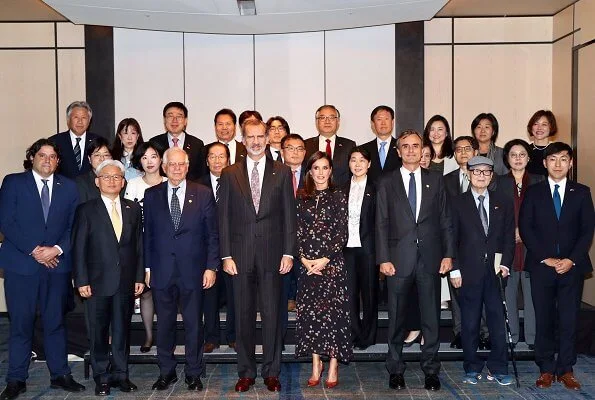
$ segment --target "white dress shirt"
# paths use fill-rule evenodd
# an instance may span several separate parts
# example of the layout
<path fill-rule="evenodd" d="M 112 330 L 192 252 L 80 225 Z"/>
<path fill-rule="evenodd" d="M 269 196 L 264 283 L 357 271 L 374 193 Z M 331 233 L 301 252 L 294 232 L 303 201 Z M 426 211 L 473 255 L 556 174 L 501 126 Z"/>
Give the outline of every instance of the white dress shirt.
<path fill-rule="evenodd" d="M 101 198 L 104 204 L 111 219 L 112 209 L 112 205 L 115 201 L 117 213 L 120 219 L 121 224 L 123 227 L 123 221 L 121 204 L 119 196 L 118 196 L 113 200 L 101 194 Z"/>
<path fill-rule="evenodd" d="M 258 161 L 257 169 L 259 177 L 260 192 L 262 192 L 262 188 L 265 168 L 266 161 L 266 157 L 263 155 Z M 247 165 L 247 170 L 250 186 L 251 188 L 252 171 L 254 167 L 255 162 L 251 157 L 246 157 Z"/>
<path fill-rule="evenodd" d="M 560 182 L 556 182 L 552 180 L 552 178 L 548 176 L 548 182 L 550 187 L 550 191 L 552 196 L 552 202 L 553 200 L 553 196 L 556 184 L 560 186 L 559 187 L 558 191 L 560 196 L 561 201 L 561 205 L 563 205 L 565 193 L 565 189 L 567 182 L 567 178 L 562 179 Z"/>
<path fill-rule="evenodd" d="M 177 136 L 178 140 L 178 147 L 183 149 L 185 141 L 185 132 L 182 132 Z M 173 137 L 175 137 L 170 133 L 168 132 L 167 134 L 168 144 L 170 148 L 173 147 L 174 147 Z"/>
<path fill-rule="evenodd" d="M 179 200 L 180 210 L 181 214 L 183 211 L 185 199 L 186 184 L 186 180 L 183 180 L 177 187 L 179 188 L 176 193 L 176 195 Z M 172 186 L 171 182 L 169 181 L 168 180 L 167 191 L 167 198 L 170 211 L 171 214 L 171 199 L 173 192 L 173 188 L 176 186 Z"/>
<path fill-rule="evenodd" d="M 392 136 L 391 136 L 385 140 L 381 140 L 381 139 L 377 137 L 376 144 L 377 142 L 377 149 L 379 153 L 381 148 L 381 143 L 386 143 L 386 146 L 385 144 L 384 148 L 388 159 L 388 155 Z"/>
<path fill-rule="evenodd" d="M 328 138 L 327 138 L 321 135 L 319 135 L 319 151 L 325 152 L 326 154 L 326 147 L 327 143 L 326 140 L 328 139 L 330 140 L 331 154 L 334 159 L 335 152 L 336 134 L 335 134 Z"/>
<path fill-rule="evenodd" d="M 280 149 L 277 149 L 269 145 L 269 151 L 273 160 L 277 160 L 277 155 L 279 154 L 280 158 L 281 157 L 279 161 L 282 162 L 284 162 L 282 152 Z"/>
<path fill-rule="evenodd" d="M 53 189 L 53 184 L 54 176 L 53 174 L 46 178 L 41 177 L 39 174 L 32 169 L 32 173 L 38 190 L 38 193 L 41 199 L 41 192 L 44 185 L 43 184 L 42 179 L 46 179 L 48 181 L 47 184 L 49 189 L 49 193 L 50 203 L 51 204 Z"/>
<path fill-rule="evenodd" d="M 228 147 L 230 155 L 229 161 L 229 165 L 231 165 L 235 163 L 236 158 L 237 144 L 237 140 L 233 139 L 227 143 L 219 140 L 220 143 L 224 144 Z"/>
<path fill-rule="evenodd" d="M 469 187 L 470 181 L 469 176 L 461 169 L 459 169 L 459 187 L 460 189 L 462 184 L 463 186 L 463 193 L 467 191 Z"/>
<path fill-rule="evenodd" d="M 422 192 L 421 171 L 421 167 L 417 166 L 419 167 L 412 173 L 414 173 L 416 188 L 416 209 L 415 220 L 417 221 L 419 215 L 421 202 L 422 198 Z M 409 194 L 409 188 L 410 174 L 412 171 L 410 171 L 404 167 L 401 167 L 400 170 L 402 177 L 405 190 L 407 197 Z"/>
<path fill-rule="evenodd" d="M 81 139 L 79 143 L 79 144 L 81 151 L 81 163 L 79 167 L 81 166 L 83 162 L 83 158 L 85 157 L 86 139 L 86 132 L 79 136 L 75 135 L 71 129 L 69 132 L 70 135 L 71 143 L 73 150 L 77 142 L 77 138 Z"/>
<path fill-rule="evenodd" d="M 216 191 L 218 182 L 220 178 L 214 175 L 210 172 L 209 174 L 212 188 L 213 194 L 216 200 Z"/>
<path fill-rule="evenodd" d="M 490 211 L 489 204 L 489 191 L 486 189 L 482 195 L 484 196 L 483 204 L 485 209 L 488 221 L 488 225 L 489 227 L 490 214 L 489 209 Z M 475 201 L 476 208 L 479 214 L 479 203 L 480 205 L 479 198 L 480 194 L 476 192 L 473 188 L 471 188 L 471 192 Z"/>
<path fill-rule="evenodd" d="M 367 180 L 367 176 L 365 176 L 363 180 L 357 183 L 352 177 L 350 188 L 348 202 L 348 239 L 346 247 L 361 247 L 360 228 L 361 209 L 364 197 Z"/>

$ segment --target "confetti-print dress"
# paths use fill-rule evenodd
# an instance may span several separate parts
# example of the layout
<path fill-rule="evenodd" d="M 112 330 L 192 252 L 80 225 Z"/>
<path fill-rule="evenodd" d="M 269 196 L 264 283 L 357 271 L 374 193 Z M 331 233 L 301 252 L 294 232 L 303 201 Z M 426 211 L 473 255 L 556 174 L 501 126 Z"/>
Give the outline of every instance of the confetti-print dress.
<path fill-rule="evenodd" d="M 297 301 L 297 335 L 296 357 L 307 357 L 314 353 L 336 358 L 343 363 L 351 360 L 353 353 L 349 312 L 345 263 L 342 251 L 348 239 L 348 213 L 347 200 L 343 192 L 328 190 L 317 191 L 315 197 L 298 200 L 297 230 L 299 256 L 310 260 L 325 257 L 331 259 L 320 275 L 307 275 L 305 267 L 301 266 L 298 276 Z"/>

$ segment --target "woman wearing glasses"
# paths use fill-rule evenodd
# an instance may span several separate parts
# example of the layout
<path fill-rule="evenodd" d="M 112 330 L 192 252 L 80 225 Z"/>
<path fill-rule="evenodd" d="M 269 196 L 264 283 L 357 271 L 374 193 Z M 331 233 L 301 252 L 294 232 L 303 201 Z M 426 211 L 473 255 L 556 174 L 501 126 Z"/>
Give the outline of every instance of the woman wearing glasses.
<path fill-rule="evenodd" d="M 508 173 L 508 168 L 504 165 L 503 158 L 503 149 L 495 145 L 498 136 L 499 126 L 497 119 L 492 113 L 481 113 L 475 117 L 471 124 L 471 134 L 476 138 L 479 143 L 479 155 L 489 158 L 494 162 L 494 172 L 498 175 L 504 175 Z"/>

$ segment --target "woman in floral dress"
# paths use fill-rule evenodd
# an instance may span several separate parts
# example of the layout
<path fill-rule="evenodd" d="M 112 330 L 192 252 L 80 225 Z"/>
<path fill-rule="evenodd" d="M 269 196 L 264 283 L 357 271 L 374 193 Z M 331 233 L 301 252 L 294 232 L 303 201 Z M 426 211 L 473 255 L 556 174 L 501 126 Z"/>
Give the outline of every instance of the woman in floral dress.
<path fill-rule="evenodd" d="M 298 193 L 297 217 L 298 225 L 298 250 L 302 266 L 299 271 L 297 297 L 297 336 L 296 357 L 313 356 L 312 375 L 308 382 L 308 386 L 318 386 L 324 367 L 320 355 L 328 356 L 330 361 L 326 387 L 331 388 L 338 384 L 338 362 L 348 362 L 353 356 L 345 264 L 342 250 L 348 239 L 348 223 L 347 200 L 343 192 L 333 190 L 331 182 L 332 162 L 326 153 L 318 151 L 309 159 L 306 169 L 305 188 Z"/>

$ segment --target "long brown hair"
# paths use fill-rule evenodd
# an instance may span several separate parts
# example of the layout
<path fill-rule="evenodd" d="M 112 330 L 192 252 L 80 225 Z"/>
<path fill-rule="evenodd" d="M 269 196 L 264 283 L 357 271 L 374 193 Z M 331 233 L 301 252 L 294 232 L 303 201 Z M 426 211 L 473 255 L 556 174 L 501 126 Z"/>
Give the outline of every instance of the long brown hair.
<path fill-rule="evenodd" d="M 310 173 L 312 167 L 314 163 L 321 159 L 326 159 L 332 171 L 333 163 L 331 158 L 326 153 L 321 151 L 317 151 L 310 157 L 306 165 L 305 174 L 305 181 L 304 188 L 299 190 L 297 194 L 299 198 L 309 198 L 314 196 L 316 191 L 316 186 L 314 181 Z M 329 182 L 328 187 L 333 188 L 332 173 L 329 177 Z"/>

